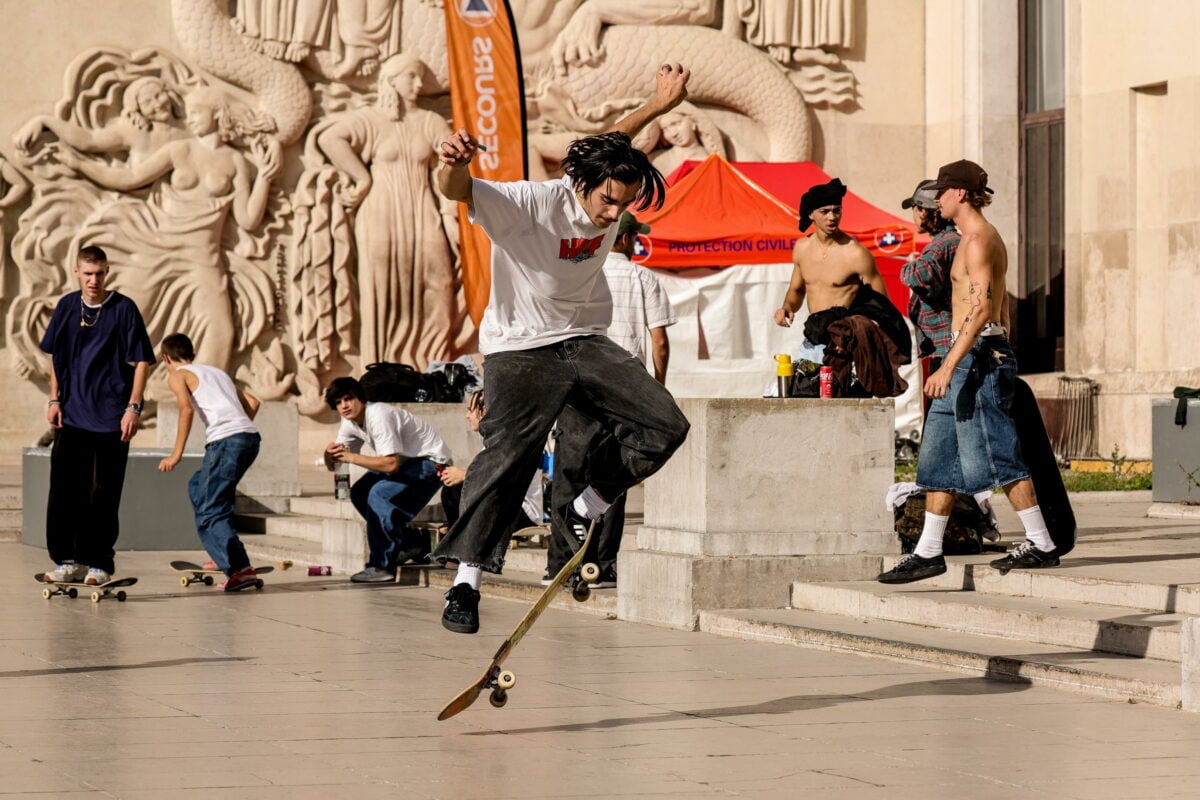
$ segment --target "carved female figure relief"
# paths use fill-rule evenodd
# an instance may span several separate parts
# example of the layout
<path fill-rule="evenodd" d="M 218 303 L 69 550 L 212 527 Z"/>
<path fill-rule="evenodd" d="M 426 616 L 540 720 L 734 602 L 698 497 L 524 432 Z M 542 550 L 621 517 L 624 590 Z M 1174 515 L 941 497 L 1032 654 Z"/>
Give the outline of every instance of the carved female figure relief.
<path fill-rule="evenodd" d="M 412 55 L 402 54 L 389 59 L 379 68 L 377 101 L 373 106 L 341 114 L 314 130 L 311 141 L 316 151 L 338 171 L 337 199 L 353 216 L 353 245 L 357 266 L 358 348 L 363 364 L 379 361 L 403 362 L 424 370 L 429 361 L 452 357 L 455 337 L 462 323 L 455 299 L 454 253 L 459 239 L 455 210 L 433 190 L 432 171 L 437 165 L 433 146 L 450 131 L 442 117 L 417 105 L 424 65 Z"/>
<path fill-rule="evenodd" d="M 685 105 L 659 118 L 646 127 L 634 143 L 648 155 L 655 167 L 667 177 L 685 161 L 692 160 L 702 160 L 715 153 L 724 157 L 726 153 L 720 132 L 715 125 L 698 111 Z"/>
<path fill-rule="evenodd" d="M 201 86 L 187 96 L 187 124 L 192 137 L 171 141 L 137 164 L 126 166 L 101 164 L 64 151 L 58 158 L 103 187 L 123 193 L 158 182 L 147 201 L 125 196 L 90 216 L 77 236 L 75 245 L 99 244 L 121 268 L 114 272 L 113 288 L 135 299 L 147 320 L 148 331 L 154 341 L 176 330 L 187 331 L 196 343 L 198 361 L 227 369 L 237 338 L 228 266 L 222 242 L 229 215 L 245 232 L 258 228 L 266 212 L 270 182 L 280 168 L 279 143 L 261 133 L 251 115 L 238 112 L 222 92 Z M 254 164 L 230 143 L 241 137 L 249 137 Z"/>

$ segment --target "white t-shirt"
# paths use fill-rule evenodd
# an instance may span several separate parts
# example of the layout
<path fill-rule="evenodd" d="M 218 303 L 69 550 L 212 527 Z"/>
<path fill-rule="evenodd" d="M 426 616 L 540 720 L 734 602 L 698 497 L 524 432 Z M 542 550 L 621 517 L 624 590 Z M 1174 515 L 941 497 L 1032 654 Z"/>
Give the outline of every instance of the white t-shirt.
<path fill-rule="evenodd" d="M 221 440 L 239 433 L 258 433 L 257 429 L 243 408 L 232 380 L 224 371 L 211 366 L 194 364 L 181 364 L 179 368 L 191 372 L 199 381 L 197 388 L 191 392 L 191 404 L 206 428 L 206 444 Z"/>
<path fill-rule="evenodd" d="M 646 332 L 649 328 L 667 327 L 676 323 L 677 319 L 669 300 L 657 278 L 650 270 L 639 266 L 623 253 L 609 252 L 603 267 L 613 304 L 612 319 L 607 333 L 612 340 L 637 358 L 644 365 L 647 361 Z"/>
<path fill-rule="evenodd" d="M 367 402 L 365 408 L 364 426 L 360 427 L 353 420 L 343 419 L 336 438 L 337 443 L 348 445 L 352 452 L 359 454 L 365 443 L 379 456 L 397 455 L 403 458 L 426 458 L 443 465 L 452 463 L 451 453 L 442 439 L 428 423 L 407 411 L 385 403 Z"/>
<path fill-rule="evenodd" d="M 495 182 L 473 179 L 471 221 L 482 226 L 492 242 L 490 298 L 479 331 L 479 349 L 484 354 L 540 347 L 577 336 L 604 334 L 611 318 L 611 300 L 601 267 L 616 235 L 616 224 L 604 229 L 593 224 L 578 200 L 569 177 L 545 182 Z"/>

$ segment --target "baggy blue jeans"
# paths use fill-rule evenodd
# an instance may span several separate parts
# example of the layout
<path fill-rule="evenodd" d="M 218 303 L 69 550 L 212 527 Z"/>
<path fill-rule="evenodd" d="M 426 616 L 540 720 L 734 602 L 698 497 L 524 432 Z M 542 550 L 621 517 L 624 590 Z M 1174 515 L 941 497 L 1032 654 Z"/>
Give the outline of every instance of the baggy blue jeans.
<path fill-rule="evenodd" d="M 351 486 L 350 499 L 355 508 L 366 521 L 369 555 L 366 566 L 391 571 L 397 567 L 396 558 L 409 523 L 425 506 L 442 485 L 437 473 L 437 465 L 428 458 L 410 458 L 403 461 L 395 473 L 368 471 Z"/>
<path fill-rule="evenodd" d="M 227 575 L 250 566 L 250 561 L 232 523 L 237 485 L 256 459 L 262 439 L 258 433 L 239 433 L 207 444 L 201 467 L 189 480 L 188 493 L 194 510 L 196 527 L 203 546 L 218 568 Z"/>

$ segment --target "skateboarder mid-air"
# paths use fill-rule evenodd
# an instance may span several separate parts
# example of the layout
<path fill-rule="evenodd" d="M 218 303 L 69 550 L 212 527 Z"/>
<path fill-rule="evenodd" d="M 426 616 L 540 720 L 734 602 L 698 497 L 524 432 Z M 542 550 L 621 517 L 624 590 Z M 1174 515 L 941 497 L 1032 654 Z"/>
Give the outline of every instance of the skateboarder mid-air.
<path fill-rule="evenodd" d="M 220 368 L 193 363 L 195 352 L 192 341 L 181 332 L 166 336 L 161 346 L 162 361 L 169 371 L 169 385 L 180 408 L 173 452 L 159 462 L 158 470 L 171 472 L 181 461 L 194 417 L 198 415 L 206 431 L 205 452 L 201 467 L 189 480 L 188 495 L 193 507 L 198 535 L 212 561 L 203 567 L 221 570 L 228 578 L 221 586 L 224 591 L 232 592 L 259 585 L 259 580 L 233 525 L 234 506 L 237 484 L 255 461 L 261 444 L 260 435 L 252 420 L 261 405 L 257 398 L 236 388 L 231 378 Z"/>
<path fill-rule="evenodd" d="M 990 203 L 992 191 L 987 185 L 987 173 L 973 161 L 961 160 L 941 167 L 934 187 L 941 216 L 955 224 L 962 235 L 950 272 L 952 288 L 952 344 L 941 365 L 925 382 L 925 392 L 932 400 L 925 425 L 916 482 L 926 493 L 926 512 L 922 533 L 913 553 L 903 556 L 892 569 L 877 577 L 883 583 L 910 583 L 947 572 L 942 552 L 942 542 L 956 492 L 969 495 L 1002 486 L 1023 524 L 1027 541 L 991 565 L 1002 570 L 1049 567 L 1059 564 L 1059 554 L 1044 519 L 1018 440 L 1017 426 L 1009 413 L 1017 378 L 1017 366 L 1004 323 L 1007 318 L 1005 279 L 1008 255 L 999 233 L 983 216 L 982 209 Z"/>
<path fill-rule="evenodd" d="M 539 463 L 546 436 L 567 403 L 613 433 L 606 446 L 589 454 L 591 482 L 562 511 L 571 530 L 583 530 L 629 488 L 656 472 L 685 439 L 689 425 L 668 391 L 618 345 L 605 336 L 613 305 L 601 267 L 616 237 L 619 215 L 629 207 L 661 206 L 665 192 L 663 177 L 630 140 L 646 123 L 683 102 L 690 73 L 680 65 L 665 64 L 656 74 L 655 96 L 616 123 L 610 132 L 575 140 L 562 163 L 565 177 L 544 182 L 494 182 L 472 178 L 467 168 L 479 145 L 464 128 L 439 143 L 438 187 L 443 196 L 466 205 L 471 221 L 481 226 L 492 242 L 490 299 L 479 329 L 480 351 L 485 354 L 484 389 L 490 404 L 480 428 L 485 445 L 467 472 L 459 520 L 433 553 L 440 562 L 460 562 L 441 620 L 448 630 L 465 633 L 477 632 L 481 571 L 501 572 L 507 544 L 506 530 Z"/>

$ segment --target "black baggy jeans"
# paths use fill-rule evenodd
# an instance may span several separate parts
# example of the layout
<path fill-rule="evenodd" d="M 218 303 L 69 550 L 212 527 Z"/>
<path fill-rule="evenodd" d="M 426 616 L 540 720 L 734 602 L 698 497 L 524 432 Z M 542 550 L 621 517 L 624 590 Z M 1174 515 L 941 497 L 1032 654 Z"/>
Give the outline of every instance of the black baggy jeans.
<path fill-rule="evenodd" d="M 611 435 L 602 447 L 589 455 L 593 488 L 610 501 L 656 472 L 685 440 L 690 425 L 668 391 L 655 381 L 639 361 L 604 335 L 578 337 L 542 347 L 487 355 L 484 365 L 484 389 L 488 409 L 479 426 L 485 445 L 470 466 L 465 482 L 459 519 L 434 551 L 433 558 L 480 564 L 485 571 L 501 573 L 510 537 L 509 523 L 518 512 L 526 490 L 539 464 L 547 435 L 567 403 L 602 425 Z"/>
<path fill-rule="evenodd" d="M 49 556 L 57 565 L 70 560 L 114 574 L 114 547 L 119 535 L 118 516 L 130 444 L 122 441 L 120 432 L 94 432 L 65 425 L 57 430 L 51 454 L 50 479 L 47 508 L 46 535 Z"/>

